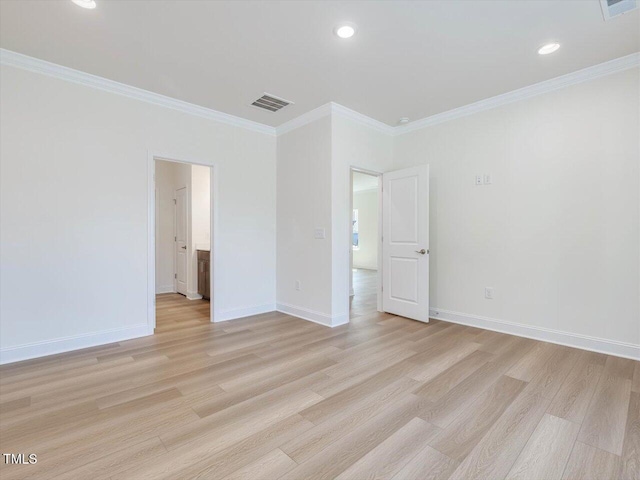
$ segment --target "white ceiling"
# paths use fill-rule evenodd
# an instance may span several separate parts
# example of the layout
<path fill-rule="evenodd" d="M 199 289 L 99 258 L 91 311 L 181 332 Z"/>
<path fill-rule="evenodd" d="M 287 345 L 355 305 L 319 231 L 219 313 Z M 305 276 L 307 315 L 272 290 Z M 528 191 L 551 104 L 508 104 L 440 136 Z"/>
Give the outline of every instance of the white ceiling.
<path fill-rule="evenodd" d="M 275 127 L 331 100 L 393 126 L 403 115 L 415 120 L 639 51 L 640 18 L 637 10 L 605 23 L 598 0 L 414 1 L 325 1 L 283 2 L 279 1 L 97 0 L 96 10 L 84 10 L 68 0 L 1 0 L 0 5 L 0 47 Z M 277 113 L 264 112 L 248 105 L 265 91 L 296 103 Z M 359 33 L 350 40 L 341 40 L 331 32 L 342 20 L 357 23 Z M 557 53 L 544 57 L 535 53 L 540 44 L 557 39 L 563 46 Z"/>
<path fill-rule="evenodd" d="M 358 192 L 368 190 L 372 190 L 378 186 L 378 177 L 372 175 L 366 174 L 359 172 L 353 172 L 353 191 Z"/>

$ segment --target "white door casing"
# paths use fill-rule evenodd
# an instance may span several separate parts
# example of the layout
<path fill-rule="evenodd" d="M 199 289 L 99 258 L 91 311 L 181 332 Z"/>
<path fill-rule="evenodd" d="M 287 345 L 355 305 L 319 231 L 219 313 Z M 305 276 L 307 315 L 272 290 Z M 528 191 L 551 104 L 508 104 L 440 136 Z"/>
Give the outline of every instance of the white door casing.
<path fill-rule="evenodd" d="M 422 165 L 383 174 L 383 287 L 383 311 L 424 322 L 429 321 L 429 165 Z"/>
<path fill-rule="evenodd" d="M 175 190 L 175 243 L 175 275 L 176 291 L 181 294 L 187 295 L 187 260 L 188 262 L 187 235 L 188 228 L 187 221 L 188 211 L 186 187 Z"/>

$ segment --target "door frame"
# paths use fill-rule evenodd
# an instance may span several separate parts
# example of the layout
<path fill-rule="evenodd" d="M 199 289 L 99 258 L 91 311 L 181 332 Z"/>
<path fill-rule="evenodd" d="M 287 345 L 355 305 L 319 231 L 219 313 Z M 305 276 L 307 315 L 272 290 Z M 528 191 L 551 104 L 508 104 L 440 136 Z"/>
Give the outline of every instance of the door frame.
<path fill-rule="evenodd" d="M 148 226 L 147 239 L 147 324 L 150 333 L 153 333 L 156 326 L 156 285 L 155 276 L 156 270 L 155 266 L 156 258 L 156 191 L 155 172 L 156 160 L 209 167 L 210 181 L 210 280 L 210 320 L 212 324 L 219 315 L 216 306 L 215 300 L 218 296 L 220 288 L 218 263 L 218 190 L 218 168 L 215 163 L 189 158 L 180 155 L 151 151 L 147 151 L 147 178 L 148 202 L 147 222 Z"/>
<path fill-rule="evenodd" d="M 383 173 L 376 171 L 351 165 L 349 171 L 349 227 L 348 231 L 349 235 L 349 239 L 348 243 L 350 251 L 349 255 L 348 268 L 349 281 L 347 291 L 347 305 L 350 305 L 353 271 L 353 255 L 352 242 L 353 228 L 352 224 L 353 210 L 353 174 L 357 172 L 377 177 L 378 181 L 378 223 L 377 280 L 377 311 L 382 313 L 382 278 L 383 274 L 382 249 L 383 208 L 383 186 L 382 177 Z"/>

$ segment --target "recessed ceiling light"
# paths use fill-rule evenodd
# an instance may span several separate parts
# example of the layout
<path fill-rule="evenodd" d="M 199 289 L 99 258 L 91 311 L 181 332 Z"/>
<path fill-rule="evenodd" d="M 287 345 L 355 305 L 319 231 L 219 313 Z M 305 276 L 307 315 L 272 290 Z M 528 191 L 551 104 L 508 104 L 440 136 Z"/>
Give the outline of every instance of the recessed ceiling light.
<path fill-rule="evenodd" d="M 544 45 L 538 49 L 538 54 L 543 55 L 551 54 L 552 53 L 556 51 L 560 48 L 560 44 L 555 42 L 553 43 L 549 43 Z"/>
<path fill-rule="evenodd" d="M 83 8 L 88 9 L 92 9 L 96 8 L 96 4 L 95 0 L 72 0 L 73 3 Z"/>
<path fill-rule="evenodd" d="M 356 32 L 356 28 L 354 24 L 350 23 L 346 23 L 338 26 L 334 30 L 335 34 L 339 37 L 345 39 L 350 38 L 354 36 Z"/>

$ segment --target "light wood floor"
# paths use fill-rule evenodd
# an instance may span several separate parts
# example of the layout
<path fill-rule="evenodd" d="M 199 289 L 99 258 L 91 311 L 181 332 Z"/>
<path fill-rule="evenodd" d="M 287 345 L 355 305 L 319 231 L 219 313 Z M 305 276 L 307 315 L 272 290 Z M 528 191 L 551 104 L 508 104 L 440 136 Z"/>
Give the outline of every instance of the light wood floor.
<path fill-rule="evenodd" d="M 354 296 L 350 297 L 350 318 L 356 318 L 363 315 L 374 313 L 377 311 L 377 272 L 373 270 L 359 269 L 353 269 L 353 279 Z"/>
<path fill-rule="evenodd" d="M 0 465 L 1 480 L 22 478 L 55 479 L 245 479 L 286 480 L 391 478 L 396 479 L 640 479 L 640 363 L 632 361 L 437 321 L 425 324 L 371 311 L 366 272 L 361 277 L 363 290 L 353 300 L 353 317 L 351 324 L 331 329 L 282 314 L 271 313 L 225 323 L 208 324 L 208 303 L 168 294 L 158 298 L 158 330 L 154 336 L 1 367 L 0 374 L 0 451 L 39 455 L 36 465 Z"/>

